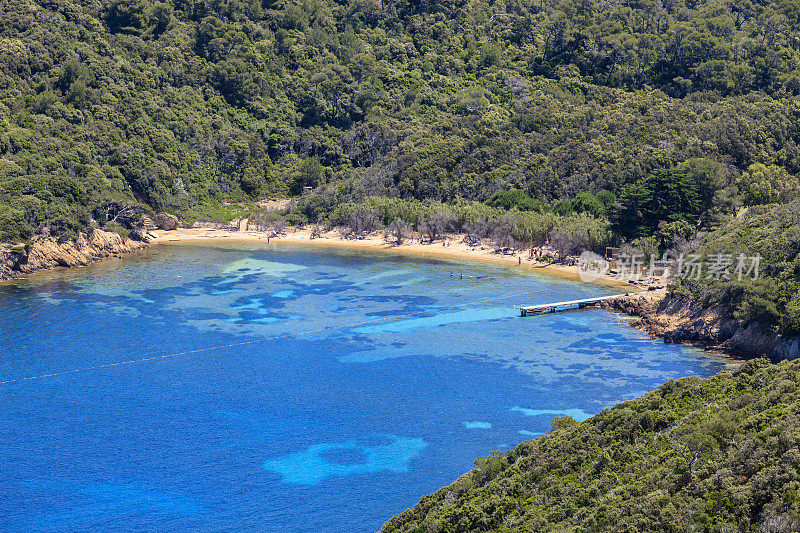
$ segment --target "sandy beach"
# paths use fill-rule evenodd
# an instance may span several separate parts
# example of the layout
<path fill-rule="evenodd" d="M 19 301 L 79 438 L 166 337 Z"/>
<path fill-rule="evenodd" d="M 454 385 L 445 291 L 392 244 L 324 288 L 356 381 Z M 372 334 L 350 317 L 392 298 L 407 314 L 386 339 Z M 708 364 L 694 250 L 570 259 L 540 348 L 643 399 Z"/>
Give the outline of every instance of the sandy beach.
<path fill-rule="evenodd" d="M 386 241 L 381 231 L 358 239 L 344 239 L 336 230 L 313 237 L 310 229 L 289 228 L 284 235 L 268 238 L 265 233 L 254 231 L 235 231 L 225 228 L 180 228 L 172 231 L 158 231 L 153 244 L 160 245 L 221 241 L 272 244 L 279 245 L 283 244 L 368 250 L 392 254 L 473 262 L 473 261 L 493 263 L 537 274 L 582 281 L 578 266 L 570 266 L 561 264 L 541 263 L 529 257 L 526 251 L 520 250 L 515 253 L 502 253 L 495 251 L 493 246 L 483 244 L 472 246 L 464 243 L 456 236 L 446 237 L 441 241 L 420 244 L 419 240 L 405 239 L 402 245 Z M 642 288 L 611 276 L 605 276 L 591 282 L 607 286 L 624 287 L 626 292 L 639 292 Z"/>

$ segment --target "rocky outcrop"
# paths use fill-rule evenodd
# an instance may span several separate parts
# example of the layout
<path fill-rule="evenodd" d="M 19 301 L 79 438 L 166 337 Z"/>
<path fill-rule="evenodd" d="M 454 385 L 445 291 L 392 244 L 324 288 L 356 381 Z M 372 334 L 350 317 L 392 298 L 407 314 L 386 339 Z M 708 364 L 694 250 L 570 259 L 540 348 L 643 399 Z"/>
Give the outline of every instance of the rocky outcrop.
<path fill-rule="evenodd" d="M 631 324 L 642 329 L 652 336 L 663 338 L 665 342 L 693 344 L 721 350 L 741 358 L 767 357 L 774 361 L 797 358 L 800 354 L 800 338 L 781 335 L 775 326 L 760 324 L 744 324 L 738 320 L 731 318 L 719 307 L 706 308 L 697 303 L 673 297 L 661 290 L 651 293 L 639 293 L 603 302 L 603 307 L 637 317 Z"/>
<path fill-rule="evenodd" d="M 17 262 L 17 257 L 23 253 L 24 253 L 24 248 L 22 251 L 14 249 L 9 245 L 4 243 L 0 245 L 0 281 L 16 277 L 17 273 L 15 269 Z"/>
<path fill-rule="evenodd" d="M 157 228 L 164 230 L 169 231 L 177 229 L 180 225 L 180 221 L 177 216 L 168 213 L 162 212 L 156 215 L 154 219 L 154 223 Z"/>
<path fill-rule="evenodd" d="M 59 266 L 69 267 L 85 265 L 97 260 L 120 254 L 132 252 L 147 247 L 147 243 L 134 241 L 129 239 L 124 240 L 117 233 L 95 230 L 87 234 L 80 234 L 76 240 L 59 243 L 56 239 L 49 237 L 42 237 L 36 238 L 24 248 L 5 246 L 0 247 L 0 280 L 9 279 L 35 271 L 53 268 Z"/>
<path fill-rule="evenodd" d="M 152 231 L 149 231 L 142 227 L 138 227 L 140 228 L 135 228 L 131 231 L 130 236 L 134 241 L 140 241 L 145 243 L 149 243 L 154 241 L 159 238 L 158 234 Z"/>

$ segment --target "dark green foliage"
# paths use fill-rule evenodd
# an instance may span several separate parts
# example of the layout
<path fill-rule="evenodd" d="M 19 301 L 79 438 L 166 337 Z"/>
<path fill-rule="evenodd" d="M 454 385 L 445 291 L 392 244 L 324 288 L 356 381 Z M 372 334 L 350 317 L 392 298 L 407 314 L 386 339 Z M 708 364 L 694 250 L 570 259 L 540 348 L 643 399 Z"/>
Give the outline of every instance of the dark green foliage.
<path fill-rule="evenodd" d="M 551 430 L 554 431 L 561 429 L 565 429 L 569 428 L 573 426 L 578 423 L 569 415 L 564 415 L 559 417 L 554 418 L 551 423 Z"/>
<path fill-rule="evenodd" d="M 382 531 L 573 531 L 795 531 L 800 524 L 800 392 L 798 385 L 800 362 L 794 361 L 771 365 L 761 360 L 747 363 L 735 372 L 726 371 L 705 380 L 692 377 L 672 381 L 636 400 L 625 402 L 581 423 L 555 421 L 551 433 L 520 445 L 505 454 L 496 453 L 475 461 L 475 468 L 451 485 L 421 499 L 417 505 L 387 522 Z"/>
<path fill-rule="evenodd" d="M 550 205 L 552 212 L 558 215 L 562 216 L 570 214 L 573 210 L 573 203 L 565 200 L 557 200 Z"/>
<path fill-rule="evenodd" d="M 604 193 L 601 197 L 585 190 L 577 195 L 572 202 L 572 208 L 577 212 L 582 212 L 589 213 L 598 217 L 606 216 L 616 200 L 613 194 L 609 191 L 601 191 Z"/>
<path fill-rule="evenodd" d="M 660 225 L 680 221 L 695 223 L 700 215 L 709 207 L 715 190 L 706 195 L 701 194 L 702 178 L 691 175 L 685 165 L 675 167 L 658 169 L 649 173 L 643 178 L 625 188 L 620 197 L 622 208 L 617 218 L 617 229 L 622 234 L 631 237 L 653 235 L 658 229 Z"/>
<path fill-rule="evenodd" d="M 489 206 L 502 208 L 506 210 L 510 210 L 515 208 L 521 211 L 540 211 L 544 208 L 542 203 L 532 198 L 520 190 L 510 190 L 500 191 L 494 194 L 487 202 Z"/>
<path fill-rule="evenodd" d="M 247 201 L 266 196 L 308 195 L 306 217 L 314 222 L 330 217 L 337 205 L 374 196 L 455 203 L 470 199 L 534 212 L 542 201 L 561 217 L 573 212 L 611 218 L 626 237 L 650 234 L 660 225 L 681 220 L 693 225 L 718 222 L 743 203 L 785 201 L 796 196 L 800 138 L 797 6 L 787 0 L 740 6 L 707 1 L 621 4 L 585 2 L 379 2 L 315 0 L 289 3 L 119 0 L 48 2 L 37 0 L 7 0 L 0 10 L 0 182 L 18 176 L 41 182 L 66 177 L 79 183 L 80 195 L 56 189 L 51 199 L 34 194 L 38 204 L 12 187 L 1 196 L 4 239 L 21 239 L 44 226 L 82 228 L 80 208 L 91 214 L 113 201 L 190 215 L 200 205 Z"/>

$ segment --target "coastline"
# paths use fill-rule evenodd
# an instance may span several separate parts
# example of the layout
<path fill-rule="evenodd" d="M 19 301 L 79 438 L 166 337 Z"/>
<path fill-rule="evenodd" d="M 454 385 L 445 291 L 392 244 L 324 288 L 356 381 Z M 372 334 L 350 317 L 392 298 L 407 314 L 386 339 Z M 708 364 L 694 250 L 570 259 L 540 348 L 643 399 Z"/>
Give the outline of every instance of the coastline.
<path fill-rule="evenodd" d="M 0 284 L 23 278 L 28 275 L 64 268 L 81 267 L 102 262 L 114 258 L 120 259 L 135 252 L 148 249 L 148 243 L 123 238 L 116 233 L 96 229 L 86 234 L 80 233 L 76 239 L 63 242 L 51 237 L 40 237 L 35 239 L 21 250 L 16 247 L 0 244 Z"/>
<path fill-rule="evenodd" d="M 661 291 L 632 294 L 628 297 L 615 299 L 602 303 L 603 308 L 632 317 L 631 325 L 646 332 L 652 338 L 662 338 L 664 342 L 699 347 L 712 353 L 720 353 L 740 361 L 763 357 L 775 362 L 800 358 L 800 337 L 784 335 L 768 324 L 756 323 L 743 323 L 731 316 L 729 312 L 720 306 L 705 306 L 698 302 L 677 298 Z"/>
<path fill-rule="evenodd" d="M 166 246 L 235 244 L 254 245 L 261 247 L 290 245 L 356 251 L 367 251 L 402 256 L 427 258 L 461 262 L 490 264 L 530 274 L 588 283 L 615 290 L 626 295 L 601 304 L 601 308 L 635 318 L 628 323 L 655 338 L 662 338 L 667 342 L 675 342 L 700 347 L 714 354 L 736 357 L 738 350 L 731 350 L 708 337 L 702 338 L 687 335 L 683 338 L 673 338 L 672 330 L 685 327 L 684 321 L 665 314 L 660 304 L 668 300 L 665 289 L 650 290 L 610 276 L 590 280 L 582 279 L 578 265 L 542 263 L 528 257 L 524 253 L 500 253 L 485 245 L 470 246 L 458 240 L 459 236 L 445 236 L 441 241 L 431 244 L 423 244 L 409 240 L 399 245 L 386 242 L 382 233 L 374 233 L 366 237 L 352 240 L 343 238 L 337 232 L 329 232 L 311 239 L 311 230 L 291 228 L 283 235 L 268 238 L 266 234 L 254 231 L 239 231 L 226 228 L 181 228 L 173 230 L 151 233 L 149 242 L 125 241 L 115 234 L 98 231 L 76 243 L 58 244 L 50 240 L 41 241 L 32 255 L 36 260 L 25 264 L 25 269 L 13 271 L 11 276 L 0 280 L 0 284 L 10 283 L 33 275 L 51 273 L 90 265 L 100 267 Z"/>
<path fill-rule="evenodd" d="M 13 271 L 11 276 L 0 278 L 0 285 L 34 275 L 91 265 L 100 267 L 104 263 L 126 260 L 130 256 L 157 250 L 163 246 L 236 244 L 267 246 L 293 245 L 344 250 L 378 252 L 397 256 L 418 257 L 462 262 L 490 264 L 530 274 L 588 283 L 618 291 L 624 295 L 601 304 L 600 309 L 632 317 L 628 324 L 645 332 L 652 338 L 662 338 L 664 342 L 695 346 L 715 355 L 740 361 L 754 357 L 753 350 L 743 349 L 744 341 L 733 344 L 719 337 L 720 319 L 709 315 L 703 316 L 703 324 L 699 325 L 698 314 L 673 305 L 664 288 L 653 290 L 608 275 L 595 279 L 582 279 L 579 267 L 553 263 L 542 263 L 528 257 L 523 253 L 501 253 L 486 245 L 471 246 L 459 241 L 460 236 L 448 235 L 434 244 L 414 242 L 409 238 L 399 245 L 386 242 L 381 232 L 357 239 L 346 239 L 332 231 L 312 238 L 310 229 L 288 228 L 286 234 L 269 238 L 262 232 L 221 228 L 202 228 L 184 228 L 148 234 L 148 242 L 123 240 L 115 234 L 98 231 L 77 243 L 56 244 L 47 239 L 40 247 L 36 262 L 23 270 Z M 762 348 L 775 342 L 763 335 L 755 345 Z M 780 351 L 799 354 L 798 341 Z"/>
<path fill-rule="evenodd" d="M 472 262 L 481 262 L 512 268 L 518 268 L 524 272 L 595 284 L 608 287 L 625 288 L 627 293 L 642 292 L 642 288 L 625 281 L 608 276 L 589 281 L 581 279 L 578 266 L 542 263 L 529 259 L 524 252 L 505 254 L 499 253 L 484 245 L 470 246 L 448 236 L 441 241 L 430 244 L 415 243 L 408 239 L 402 244 L 387 243 L 381 234 L 375 233 L 360 239 L 352 240 L 344 239 L 332 231 L 312 239 L 310 229 L 289 229 L 285 235 L 267 238 L 265 234 L 254 231 L 232 231 L 227 229 L 201 228 L 181 228 L 167 232 L 161 232 L 151 244 L 158 245 L 168 245 L 192 243 L 234 242 L 285 245 L 295 245 L 344 249 L 375 251 L 388 254 Z"/>

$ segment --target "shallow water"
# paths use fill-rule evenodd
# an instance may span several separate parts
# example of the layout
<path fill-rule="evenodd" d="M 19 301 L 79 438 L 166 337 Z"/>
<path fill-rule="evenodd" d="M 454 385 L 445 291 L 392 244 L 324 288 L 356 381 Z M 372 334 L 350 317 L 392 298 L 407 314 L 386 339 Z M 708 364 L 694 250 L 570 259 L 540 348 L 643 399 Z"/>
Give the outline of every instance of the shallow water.
<path fill-rule="evenodd" d="M 42 274 L 0 288 L 0 531 L 160 530 L 374 531 L 388 518 L 470 469 L 475 457 L 506 449 L 546 431 L 553 417 L 567 414 L 579 420 L 680 376 L 714 374 L 725 362 L 698 351 L 651 340 L 613 314 L 598 309 L 519 319 L 519 305 L 613 293 L 608 289 L 491 266 L 284 246 L 255 249 L 185 245 L 160 248 L 141 258 L 72 271 Z"/>

